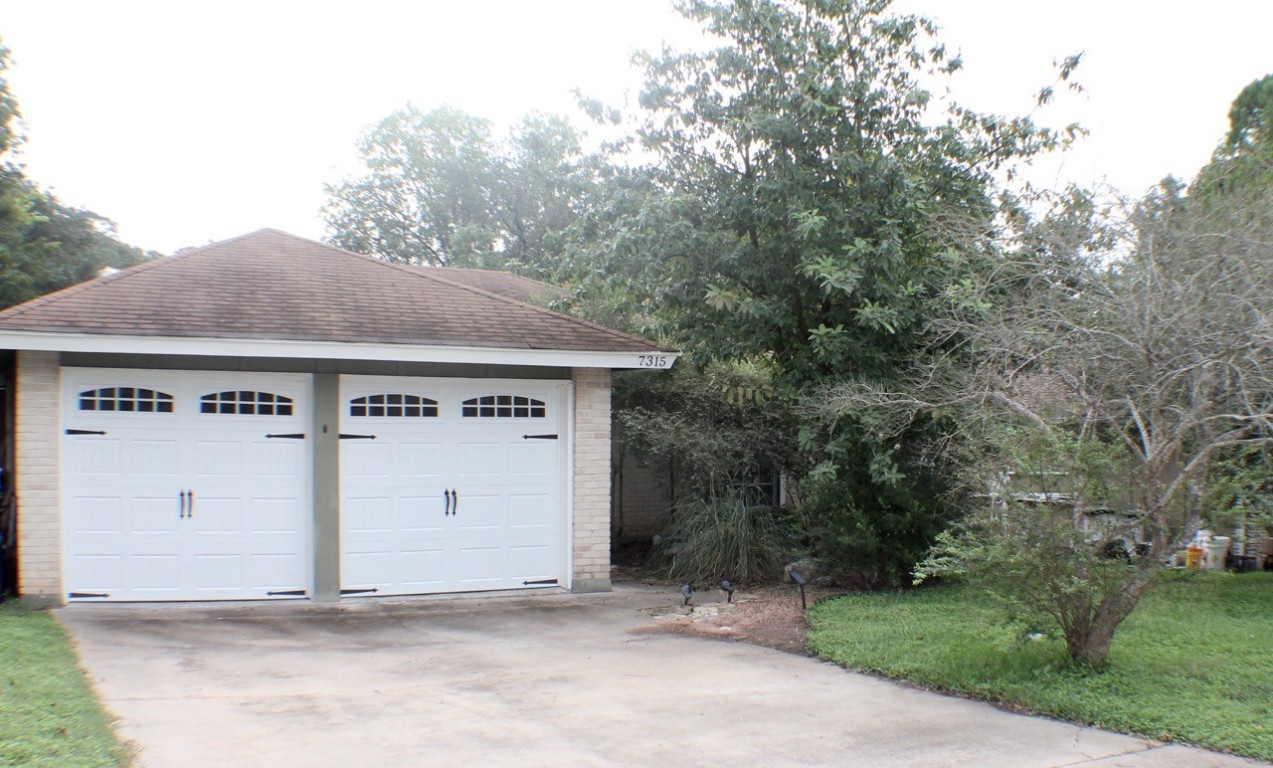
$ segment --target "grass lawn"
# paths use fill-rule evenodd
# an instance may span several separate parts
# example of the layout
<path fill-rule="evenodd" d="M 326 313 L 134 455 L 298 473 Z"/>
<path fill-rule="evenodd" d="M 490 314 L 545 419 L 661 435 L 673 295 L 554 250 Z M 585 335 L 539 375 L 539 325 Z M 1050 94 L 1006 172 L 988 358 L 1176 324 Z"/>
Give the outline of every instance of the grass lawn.
<path fill-rule="evenodd" d="M 12 603 L 0 604 L 0 766 L 46 766 L 50 767 L 125 766 L 129 764 L 127 751 L 114 736 L 107 719 L 79 667 L 75 654 L 62 630 L 48 613 L 23 610 Z"/>
<path fill-rule="evenodd" d="M 1037 713 L 1163 740 L 1180 741 L 1273 762 L 1273 573 L 1231 574 L 1193 572 L 1166 574 L 1116 632 L 1107 667 L 1097 671 L 1069 664 L 1060 638 L 1031 641 L 1009 626 L 985 596 L 970 588 L 947 586 L 901 593 L 854 594 L 821 602 L 810 611 L 809 645 L 819 655 L 844 666 L 991 701 L 1010 703 Z"/>

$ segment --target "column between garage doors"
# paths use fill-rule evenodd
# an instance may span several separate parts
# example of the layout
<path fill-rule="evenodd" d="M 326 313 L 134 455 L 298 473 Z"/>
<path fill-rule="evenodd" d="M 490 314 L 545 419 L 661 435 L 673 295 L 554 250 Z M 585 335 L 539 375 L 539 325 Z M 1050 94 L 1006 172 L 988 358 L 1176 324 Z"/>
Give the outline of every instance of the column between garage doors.
<path fill-rule="evenodd" d="M 313 585 L 312 599 L 316 602 L 334 602 L 340 600 L 340 475 L 339 452 L 340 376 L 333 373 L 320 373 L 313 376 L 313 422 L 314 427 L 313 458 Z"/>

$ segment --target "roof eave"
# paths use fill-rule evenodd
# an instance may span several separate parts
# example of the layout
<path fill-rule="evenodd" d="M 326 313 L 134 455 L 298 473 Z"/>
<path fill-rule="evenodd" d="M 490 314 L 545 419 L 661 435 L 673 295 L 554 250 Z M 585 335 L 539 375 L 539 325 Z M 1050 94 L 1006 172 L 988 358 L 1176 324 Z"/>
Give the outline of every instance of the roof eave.
<path fill-rule="evenodd" d="M 8 330 L 0 332 L 0 349 L 113 354 L 179 355 L 307 359 L 361 360 L 582 368 L 641 369 L 670 369 L 681 352 L 657 350 L 646 351 L 539 349 L 381 343 L 355 343 L 301 340 L 141 336 Z"/>

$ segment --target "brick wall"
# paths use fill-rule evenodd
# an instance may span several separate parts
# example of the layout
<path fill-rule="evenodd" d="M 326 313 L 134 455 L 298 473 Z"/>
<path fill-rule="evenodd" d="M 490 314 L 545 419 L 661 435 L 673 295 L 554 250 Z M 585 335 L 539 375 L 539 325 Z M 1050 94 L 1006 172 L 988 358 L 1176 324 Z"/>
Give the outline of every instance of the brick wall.
<path fill-rule="evenodd" d="M 610 591 L 610 521 L 611 499 L 610 468 L 611 446 L 611 374 L 609 369 L 580 368 L 571 371 L 575 389 L 574 421 L 573 520 L 572 584 L 575 592 Z"/>
<path fill-rule="evenodd" d="M 17 504 L 18 550 L 18 587 L 24 603 L 38 606 L 59 605 L 64 602 L 62 572 L 59 450 L 60 446 L 60 372 L 58 356 L 55 352 L 21 351 L 17 357 L 15 409 L 15 472 Z"/>

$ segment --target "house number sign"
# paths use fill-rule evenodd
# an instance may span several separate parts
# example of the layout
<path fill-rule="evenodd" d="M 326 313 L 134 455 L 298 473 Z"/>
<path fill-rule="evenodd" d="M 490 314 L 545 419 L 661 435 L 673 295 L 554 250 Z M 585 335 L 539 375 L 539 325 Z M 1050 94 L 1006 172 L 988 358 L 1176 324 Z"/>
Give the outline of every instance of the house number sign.
<path fill-rule="evenodd" d="M 638 367 L 643 368 L 656 368 L 661 369 L 670 368 L 673 357 L 666 355 L 638 355 Z"/>

